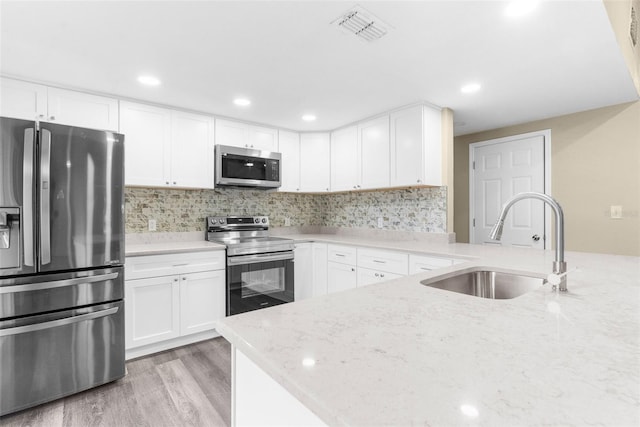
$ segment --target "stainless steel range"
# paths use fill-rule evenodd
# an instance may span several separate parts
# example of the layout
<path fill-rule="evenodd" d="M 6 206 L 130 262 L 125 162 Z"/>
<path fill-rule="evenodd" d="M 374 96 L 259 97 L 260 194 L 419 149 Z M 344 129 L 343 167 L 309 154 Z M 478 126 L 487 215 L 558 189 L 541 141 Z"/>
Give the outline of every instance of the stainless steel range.
<path fill-rule="evenodd" d="M 270 237 L 268 233 L 269 223 L 268 216 L 233 216 L 229 217 L 207 217 L 207 240 L 225 244 L 227 249 L 226 315 L 232 315 L 294 301 L 294 247 L 293 240 L 284 238 Z"/>

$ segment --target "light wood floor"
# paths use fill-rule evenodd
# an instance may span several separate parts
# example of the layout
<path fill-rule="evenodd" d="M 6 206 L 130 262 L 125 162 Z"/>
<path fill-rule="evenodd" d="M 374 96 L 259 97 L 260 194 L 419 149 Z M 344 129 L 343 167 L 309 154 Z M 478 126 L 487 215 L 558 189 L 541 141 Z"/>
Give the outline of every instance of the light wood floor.
<path fill-rule="evenodd" d="M 229 426 L 231 409 L 231 352 L 229 343 L 221 337 L 126 362 L 127 375 L 121 380 L 46 404 L 0 418 L 1 427 L 34 426 L 50 427 L 139 426 L 159 427 L 166 426 Z"/>

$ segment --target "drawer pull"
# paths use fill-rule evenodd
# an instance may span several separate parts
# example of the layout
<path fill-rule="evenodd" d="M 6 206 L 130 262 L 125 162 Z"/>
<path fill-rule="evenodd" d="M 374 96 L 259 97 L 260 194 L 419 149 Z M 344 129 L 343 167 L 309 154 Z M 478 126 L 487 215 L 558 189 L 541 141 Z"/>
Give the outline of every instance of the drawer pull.
<path fill-rule="evenodd" d="M 378 260 L 374 259 L 373 262 L 382 264 L 386 264 L 386 261 L 382 260 Z"/>
<path fill-rule="evenodd" d="M 188 263 L 183 263 L 181 264 L 174 264 L 171 266 L 175 267 L 186 266 L 190 264 Z"/>

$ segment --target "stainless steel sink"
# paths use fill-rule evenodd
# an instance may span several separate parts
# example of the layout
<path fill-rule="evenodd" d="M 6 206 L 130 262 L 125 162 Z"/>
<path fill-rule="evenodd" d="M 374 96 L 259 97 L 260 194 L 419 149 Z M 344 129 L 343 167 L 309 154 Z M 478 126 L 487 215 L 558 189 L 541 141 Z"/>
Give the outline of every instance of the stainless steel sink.
<path fill-rule="evenodd" d="M 485 268 L 476 268 L 478 269 L 465 270 L 456 274 L 445 277 L 437 277 L 421 281 L 421 284 L 435 288 L 474 296 L 483 298 L 496 299 L 511 299 L 522 295 L 538 288 L 544 284 L 544 278 L 519 274 L 503 271 L 498 271 Z"/>

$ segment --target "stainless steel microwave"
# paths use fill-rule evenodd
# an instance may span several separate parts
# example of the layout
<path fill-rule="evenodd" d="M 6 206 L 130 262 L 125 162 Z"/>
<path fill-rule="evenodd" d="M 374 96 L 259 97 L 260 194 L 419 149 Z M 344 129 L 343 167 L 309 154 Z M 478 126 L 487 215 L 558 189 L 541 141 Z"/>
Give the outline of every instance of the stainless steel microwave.
<path fill-rule="evenodd" d="M 277 188 L 281 186 L 281 154 L 276 152 L 272 152 L 221 145 L 215 145 L 215 186 L 242 187 L 250 187 L 264 189 Z"/>

